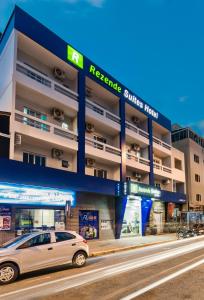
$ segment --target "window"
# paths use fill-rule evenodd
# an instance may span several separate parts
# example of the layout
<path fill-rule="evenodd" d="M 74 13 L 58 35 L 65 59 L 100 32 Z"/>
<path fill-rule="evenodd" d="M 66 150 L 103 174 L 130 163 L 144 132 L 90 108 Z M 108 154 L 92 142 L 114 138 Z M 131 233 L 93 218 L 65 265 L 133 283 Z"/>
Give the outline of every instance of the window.
<path fill-rule="evenodd" d="M 26 124 L 33 127 L 38 128 L 44 131 L 49 131 L 49 126 L 45 124 L 26 117 L 24 117 L 23 120 L 24 124 Z M 39 112 L 25 106 L 23 112 L 26 114 L 39 119 L 43 121 L 46 121 L 47 119 L 47 115 L 43 114 L 44 113 Z"/>
<path fill-rule="evenodd" d="M 27 152 L 23 152 L 23 162 L 26 163 L 35 165 L 45 167 L 46 165 L 46 157 L 43 156 L 38 154 L 35 154 Z"/>
<path fill-rule="evenodd" d="M 32 247 L 44 245 L 52 243 L 51 242 L 51 238 L 50 233 L 44 233 L 46 234 L 41 234 L 34 237 L 27 241 L 18 248 L 20 249 Z"/>
<path fill-rule="evenodd" d="M 57 242 L 61 242 L 77 238 L 75 236 L 67 232 L 57 232 L 55 233 L 56 241 Z"/>
<path fill-rule="evenodd" d="M 200 182 L 200 175 L 196 174 L 195 175 L 195 180 L 196 182 Z"/>
<path fill-rule="evenodd" d="M 182 161 L 178 159 L 175 158 L 175 162 L 174 162 L 176 170 L 177 169 L 182 170 Z"/>
<path fill-rule="evenodd" d="M 201 194 L 196 194 L 196 201 L 199 201 L 200 203 L 201 199 Z"/>
<path fill-rule="evenodd" d="M 198 163 L 199 165 L 199 156 L 195 154 L 194 155 L 194 162 Z"/>
<path fill-rule="evenodd" d="M 94 169 L 94 176 L 102 178 L 107 179 L 107 170 L 101 169 Z"/>
<path fill-rule="evenodd" d="M 161 184 L 159 183 L 155 183 L 155 187 L 161 189 Z"/>

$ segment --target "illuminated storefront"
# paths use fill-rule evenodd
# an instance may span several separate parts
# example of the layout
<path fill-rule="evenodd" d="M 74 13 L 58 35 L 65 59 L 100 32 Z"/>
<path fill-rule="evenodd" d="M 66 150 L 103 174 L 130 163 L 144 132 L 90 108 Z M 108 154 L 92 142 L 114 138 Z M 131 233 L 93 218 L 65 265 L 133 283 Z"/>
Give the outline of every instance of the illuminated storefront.
<path fill-rule="evenodd" d="M 0 183 L 0 231 L 11 230 L 17 233 L 40 229 L 65 229 L 66 208 L 75 206 L 75 193 L 70 191 L 44 187 L 5 183 Z"/>

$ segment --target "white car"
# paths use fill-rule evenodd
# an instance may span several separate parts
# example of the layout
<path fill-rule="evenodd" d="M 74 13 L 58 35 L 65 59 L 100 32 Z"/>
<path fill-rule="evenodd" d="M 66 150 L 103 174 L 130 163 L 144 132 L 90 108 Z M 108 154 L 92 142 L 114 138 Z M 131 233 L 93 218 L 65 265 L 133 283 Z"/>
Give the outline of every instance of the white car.
<path fill-rule="evenodd" d="M 85 265 L 87 257 L 89 256 L 89 249 L 86 240 L 75 232 L 71 231 L 44 231 L 42 232 L 25 234 L 14 239 L 4 244 L 0 248 L 0 284 L 7 284 L 13 282 L 21 274 L 37 270 L 71 263 L 76 267 L 81 267 Z"/>

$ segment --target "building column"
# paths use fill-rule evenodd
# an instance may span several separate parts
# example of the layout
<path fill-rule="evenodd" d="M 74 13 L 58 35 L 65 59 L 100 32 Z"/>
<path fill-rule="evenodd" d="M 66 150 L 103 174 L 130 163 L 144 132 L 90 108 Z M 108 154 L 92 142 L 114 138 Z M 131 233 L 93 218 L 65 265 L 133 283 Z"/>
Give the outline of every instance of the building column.
<path fill-rule="evenodd" d="M 125 102 L 124 98 L 120 98 L 120 116 L 121 124 L 120 137 L 120 141 L 121 157 L 120 174 L 120 180 L 121 182 L 125 182 L 126 180 L 126 146 L 125 129 Z"/>
<path fill-rule="evenodd" d="M 85 99 L 86 96 L 85 91 L 85 76 L 83 72 L 79 70 L 78 75 L 78 89 L 79 101 L 78 116 L 77 120 L 78 130 L 78 143 L 77 162 L 77 173 L 81 175 L 85 175 L 85 104 L 86 106 Z"/>
<path fill-rule="evenodd" d="M 153 130 L 152 121 L 149 117 L 148 120 L 148 125 L 149 141 L 149 154 L 150 166 L 149 183 L 150 185 L 154 185 L 154 174 L 153 157 Z"/>

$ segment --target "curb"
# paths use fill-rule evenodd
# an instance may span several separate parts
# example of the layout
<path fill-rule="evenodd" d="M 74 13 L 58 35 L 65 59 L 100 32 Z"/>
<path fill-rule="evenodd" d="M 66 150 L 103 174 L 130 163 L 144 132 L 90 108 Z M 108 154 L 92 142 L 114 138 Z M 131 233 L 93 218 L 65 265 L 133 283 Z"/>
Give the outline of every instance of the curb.
<path fill-rule="evenodd" d="M 147 244 L 144 244 L 131 246 L 120 248 L 118 248 L 107 250 L 95 252 L 92 252 L 89 257 L 96 257 L 110 254 L 114 253 L 123 252 L 130 250 L 134 250 L 134 249 L 147 247 L 160 244 L 164 244 L 175 240 L 173 238 L 172 240 L 156 242 L 151 243 Z"/>

